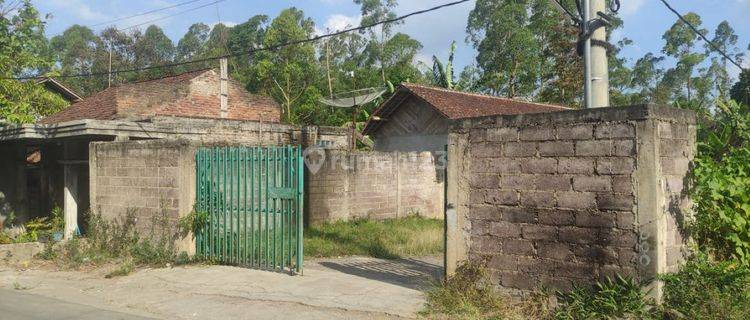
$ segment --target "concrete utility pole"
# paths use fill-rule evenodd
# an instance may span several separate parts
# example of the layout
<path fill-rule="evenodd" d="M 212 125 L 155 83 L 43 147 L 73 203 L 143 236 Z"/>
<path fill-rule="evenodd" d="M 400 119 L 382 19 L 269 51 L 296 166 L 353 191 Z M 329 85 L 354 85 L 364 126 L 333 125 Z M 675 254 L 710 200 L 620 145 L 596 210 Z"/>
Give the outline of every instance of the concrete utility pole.
<path fill-rule="evenodd" d="M 221 58 L 220 61 L 220 116 L 223 120 L 228 117 L 228 95 L 229 97 L 228 88 L 228 58 Z"/>
<path fill-rule="evenodd" d="M 584 46 L 584 93 L 585 107 L 590 108 L 609 107 L 609 87 L 608 68 L 607 49 L 604 45 L 606 42 L 606 33 L 607 19 L 604 15 L 606 11 L 605 0 L 583 0 L 583 18 L 582 29 L 584 35 L 586 35 Z"/>

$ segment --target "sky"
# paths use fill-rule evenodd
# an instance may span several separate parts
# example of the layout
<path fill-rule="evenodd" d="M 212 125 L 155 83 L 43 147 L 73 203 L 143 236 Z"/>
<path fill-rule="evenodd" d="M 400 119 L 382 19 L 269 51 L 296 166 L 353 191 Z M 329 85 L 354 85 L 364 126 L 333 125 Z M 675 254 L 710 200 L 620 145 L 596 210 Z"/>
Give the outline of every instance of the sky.
<path fill-rule="evenodd" d="M 273 18 L 283 9 L 294 6 L 302 10 L 314 20 L 319 31 L 340 29 L 348 24 L 357 25 L 360 18 L 359 7 L 349 0 L 227 0 L 172 17 L 168 16 L 212 3 L 217 0 L 200 0 L 191 4 L 115 23 L 120 29 L 153 20 L 169 17 L 153 23 L 163 28 L 168 36 L 176 43 L 193 23 L 202 22 L 211 25 L 220 22 L 230 25 L 244 22 L 256 14 L 265 14 Z M 456 40 L 459 45 L 456 55 L 456 62 L 458 70 L 473 62 L 477 53 L 466 41 L 466 30 L 467 18 L 475 3 L 471 1 L 460 5 L 413 17 L 398 27 L 398 31 L 405 32 L 422 43 L 424 47 L 417 60 L 429 62 L 434 54 L 442 59 L 446 58 L 451 41 Z M 47 31 L 50 36 L 60 33 L 73 24 L 91 26 L 123 17 L 171 6 L 186 0 L 33 0 L 42 14 L 50 14 Z M 624 37 L 633 40 L 633 44 L 622 52 L 631 63 L 648 52 L 660 53 L 663 42 L 660 36 L 678 19 L 657 0 L 622 0 L 621 16 L 625 26 L 614 34 L 615 41 Z M 750 0 L 670 0 L 671 5 L 683 13 L 696 12 L 703 18 L 703 27 L 712 32 L 722 20 L 727 20 L 739 35 L 738 46 L 749 55 L 744 64 L 750 67 L 750 53 L 747 49 L 750 42 Z M 400 15 L 445 3 L 451 0 L 400 0 L 396 12 Z M 736 76 L 739 72 L 738 68 L 731 68 L 729 73 Z M 106 26 L 102 25 L 92 28 L 98 31 Z"/>

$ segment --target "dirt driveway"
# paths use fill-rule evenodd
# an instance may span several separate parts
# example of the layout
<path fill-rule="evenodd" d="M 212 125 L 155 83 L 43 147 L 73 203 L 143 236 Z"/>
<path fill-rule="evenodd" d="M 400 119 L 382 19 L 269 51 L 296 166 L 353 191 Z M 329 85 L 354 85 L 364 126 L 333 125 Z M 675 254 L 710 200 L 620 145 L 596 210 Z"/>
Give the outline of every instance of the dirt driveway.
<path fill-rule="evenodd" d="M 304 277 L 225 266 L 194 266 L 139 270 L 128 276 L 111 279 L 103 278 L 109 270 L 97 270 L 90 272 L 62 272 L 41 268 L 23 271 L 7 267 L 0 267 L 0 288 L 22 291 L 26 293 L 136 316 L 169 319 L 287 319 L 293 317 L 299 319 L 370 319 L 413 318 L 424 304 L 424 291 L 442 273 L 441 262 L 438 258 L 412 259 L 392 261 L 367 258 L 344 258 L 307 261 Z"/>

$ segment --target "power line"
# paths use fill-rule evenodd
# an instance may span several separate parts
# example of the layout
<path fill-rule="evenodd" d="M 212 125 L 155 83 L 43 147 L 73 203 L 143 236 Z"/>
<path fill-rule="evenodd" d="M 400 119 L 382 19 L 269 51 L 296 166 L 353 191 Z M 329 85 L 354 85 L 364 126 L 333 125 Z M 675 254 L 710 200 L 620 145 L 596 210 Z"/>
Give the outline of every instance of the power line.
<path fill-rule="evenodd" d="M 147 21 L 120 29 L 117 31 L 123 31 L 135 28 L 163 20 L 176 16 L 180 15 L 194 11 L 226 1 L 227 0 L 219 0 L 209 3 L 182 11 L 173 14 L 158 18 Z"/>
<path fill-rule="evenodd" d="M 92 28 L 98 26 L 111 24 L 122 21 L 158 12 L 186 5 L 201 1 L 202 0 L 190 0 L 192 1 L 187 1 L 176 4 L 169 6 L 156 9 L 128 16 L 117 18 L 112 20 L 91 25 Z"/>
<path fill-rule="evenodd" d="M 365 30 L 379 25 L 397 22 L 413 16 L 423 14 L 464 3 L 472 0 L 460 0 L 417 11 L 398 17 L 360 26 L 301 40 L 293 41 L 266 47 L 251 49 L 247 51 L 230 53 L 225 55 L 210 57 L 188 61 L 130 69 L 114 70 L 110 72 L 81 73 L 77 74 L 55 76 L 55 78 L 75 78 L 99 76 L 114 74 L 137 72 L 165 68 L 169 68 L 179 66 L 199 63 L 217 60 L 224 58 L 229 58 L 252 54 L 258 52 L 275 50 L 289 46 L 317 41 L 323 39 L 328 38 L 355 31 Z M 19 80 L 35 79 L 44 75 L 34 75 L 36 76 L 14 77 L 4 77 L 0 79 Z"/>
<path fill-rule="evenodd" d="M 710 40 L 691 23 L 681 14 L 676 10 L 665 0 L 659 0 L 694 32 L 701 38 L 706 42 L 707 42 L 712 49 L 720 54 L 729 61 L 736 66 L 742 70 L 746 70 L 743 66 L 722 50 L 715 44 Z"/>

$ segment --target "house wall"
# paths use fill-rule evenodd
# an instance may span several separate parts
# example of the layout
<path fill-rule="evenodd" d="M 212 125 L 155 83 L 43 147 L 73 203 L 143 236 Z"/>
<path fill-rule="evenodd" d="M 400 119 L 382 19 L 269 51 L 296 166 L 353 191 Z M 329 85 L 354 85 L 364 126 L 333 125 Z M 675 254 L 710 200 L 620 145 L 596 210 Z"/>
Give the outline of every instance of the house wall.
<path fill-rule="evenodd" d="M 378 151 L 443 151 L 447 142 L 447 137 L 451 122 L 437 112 L 425 102 L 414 97 L 409 97 L 387 119 L 383 119 L 383 123 L 372 136 L 375 144 L 374 149 Z"/>
<path fill-rule="evenodd" d="M 574 284 L 589 284 L 604 277 L 622 274 L 649 281 L 658 273 L 674 270 L 680 263 L 684 249 L 680 223 L 689 212 L 689 200 L 682 187 L 695 149 L 695 118 L 693 113 L 685 110 L 650 105 L 640 106 L 568 111 L 533 115 L 492 117 L 466 120 L 450 135 L 448 202 L 456 207 L 455 228 L 448 229 L 448 270 L 452 270 L 463 261 L 486 261 L 492 283 L 507 290 L 532 290 L 542 285 L 566 291 Z M 659 282 L 652 282 L 654 296 L 660 296 Z"/>
<path fill-rule="evenodd" d="M 90 166 L 89 171 L 91 208 L 92 212 L 108 220 L 120 219 L 131 212 L 137 219 L 136 227 L 143 236 L 152 235 L 152 227 L 161 225 L 165 220 L 171 232 L 178 232 L 175 227 L 179 218 L 191 213 L 195 195 L 195 155 L 196 147 L 185 141 L 153 140 L 147 141 L 112 142 L 92 142 L 89 150 Z M 181 250 L 193 253 L 194 247 L 190 239 L 183 239 L 179 246 Z"/>
<path fill-rule="evenodd" d="M 444 160 L 428 152 L 351 152 L 343 150 L 319 150 L 307 154 L 306 201 L 308 222 L 313 224 L 358 218 L 366 218 L 381 219 L 403 217 L 413 214 L 431 218 L 443 219 L 444 189 Z"/>

